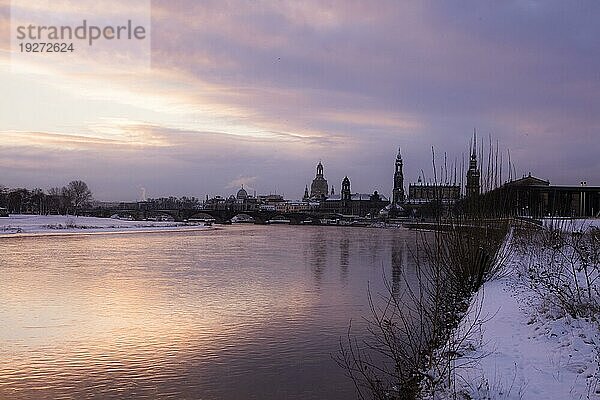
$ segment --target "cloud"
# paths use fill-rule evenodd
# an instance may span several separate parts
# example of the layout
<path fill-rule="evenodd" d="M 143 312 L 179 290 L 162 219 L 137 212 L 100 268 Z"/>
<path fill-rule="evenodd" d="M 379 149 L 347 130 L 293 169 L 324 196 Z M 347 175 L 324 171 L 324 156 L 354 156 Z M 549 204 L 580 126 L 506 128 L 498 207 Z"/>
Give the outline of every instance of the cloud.
<path fill-rule="evenodd" d="M 13 143 L 8 179 L 41 182 L 26 166 L 37 165 L 30 156 L 38 151 L 51 153 L 52 171 L 84 170 L 105 188 L 107 198 L 124 196 L 130 180 L 154 193 L 220 193 L 237 178 L 256 177 L 251 184 L 261 191 L 281 190 L 297 196 L 312 178 L 314 163 L 323 158 L 330 183 L 337 184 L 348 173 L 356 190 L 389 192 L 396 146 L 404 147 L 406 181 L 416 180 L 421 169 L 430 170 L 431 146 L 461 162 L 474 126 L 486 137 L 490 132 L 506 148 L 512 148 L 513 161 L 525 172 L 529 170 L 556 183 L 579 182 L 581 175 L 600 184 L 597 132 L 600 125 L 600 54 L 597 50 L 600 28 L 593 18 L 600 9 L 598 4 L 587 0 L 573 5 L 555 1 L 484 3 L 473 1 L 462 7 L 454 3 L 378 1 L 375 5 L 363 1 L 293 2 L 237 2 L 176 0 L 153 3 L 152 70 L 132 76 L 115 73 L 109 57 L 98 57 L 98 67 L 88 74 L 62 75 L 41 64 L 47 75 L 31 79 L 31 96 L 21 100 L 18 87 L 11 87 L 11 102 L 18 105 L 17 112 L 2 114 L 0 153 Z M 37 120 L 13 117 L 29 105 L 42 116 Z M 61 95 L 54 97 L 63 110 L 41 95 L 48 86 Z M 116 171 L 128 171 L 122 177 Z"/>
<path fill-rule="evenodd" d="M 113 151 L 124 150 L 132 148 L 155 147 L 169 146 L 169 143 L 165 135 L 161 135 L 157 132 L 143 125 L 95 124 L 89 127 L 93 134 L 85 135 L 64 134 L 53 132 L 34 132 L 0 131 L 3 141 L 0 147 L 22 147 L 34 147 L 64 150 L 70 150 L 91 149 Z"/>
<path fill-rule="evenodd" d="M 247 190 L 248 189 L 254 189 L 251 185 L 257 181 L 258 177 L 256 176 L 238 176 L 238 177 L 229 182 L 226 186 L 226 188 L 234 189 L 239 188 L 245 186 Z"/>

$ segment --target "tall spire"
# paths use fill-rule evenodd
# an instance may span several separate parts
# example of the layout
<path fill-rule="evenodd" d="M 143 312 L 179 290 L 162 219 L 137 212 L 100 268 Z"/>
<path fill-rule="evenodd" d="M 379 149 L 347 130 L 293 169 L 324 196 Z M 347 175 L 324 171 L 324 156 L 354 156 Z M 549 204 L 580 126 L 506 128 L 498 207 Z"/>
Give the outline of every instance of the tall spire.
<path fill-rule="evenodd" d="M 477 156 L 476 158 L 477 150 L 476 134 L 476 130 L 474 127 L 473 139 L 471 145 L 471 154 L 469 164 L 469 168 L 467 172 L 466 191 L 466 197 L 472 197 L 476 196 L 480 194 L 480 172 L 477 166 Z"/>
<path fill-rule="evenodd" d="M 392 204 L 397 205 L 404 202 L 404 189 L 403 185 L 404 181 L 403 176 L 403 162 L 401 152 L 401 148 L 399 145 L 397 157 L 395 163 L 394 180 L 394 184 L 392 194 Z"/>
<path fill-rule="evenodd" d="M 473 138 L 472 149 L 471 158 L 474 159 L 476 158 L 476 150 L 477 146 L 476 137 L 476 128 L 474 128 Z"/>

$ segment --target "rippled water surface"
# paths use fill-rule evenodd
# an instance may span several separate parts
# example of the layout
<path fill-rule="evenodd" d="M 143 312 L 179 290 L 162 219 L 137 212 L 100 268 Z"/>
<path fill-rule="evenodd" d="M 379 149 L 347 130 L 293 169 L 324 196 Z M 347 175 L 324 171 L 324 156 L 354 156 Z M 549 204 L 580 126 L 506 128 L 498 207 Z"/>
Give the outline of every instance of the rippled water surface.
<path fill-rule="evenodd" d="M 353 385 L 332 359 L 351 318 L 358 333 L 362 328 L 360 317 L 368 314 L 366 289 L 369 281 L 373 291 L 383 290 L 383 274 L 397 285 L 408 258 L 406 245 L 413 233 L 402 230 L 324 227 L 259 226 L 245 225 L 206 231 L 0 238 L 0 398 L 167 398 L 212 399 L 355 399 Z"/>

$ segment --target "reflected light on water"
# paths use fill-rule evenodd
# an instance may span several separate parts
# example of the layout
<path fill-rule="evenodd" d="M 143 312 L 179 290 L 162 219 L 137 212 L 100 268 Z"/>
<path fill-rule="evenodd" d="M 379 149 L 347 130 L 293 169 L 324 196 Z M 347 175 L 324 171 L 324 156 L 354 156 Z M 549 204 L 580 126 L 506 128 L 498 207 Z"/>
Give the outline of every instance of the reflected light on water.
<path fill-rule="evenodd" d="M 395 281 L 406 260 L 406 231 L 352 228 L 234 226 L 212 231 L 144 234 L 9 238 L 1 239 L 0 324 L 0 398 L 74 398 L 94 396 L 108 398 L 297 399 L 344 399 L 354 397 L 353 386 L 331 358 L 352 317 L 357 322 L 367 312 L 366 291 L 368 281 L 375 290 L 382 290 L 382 272 Z"/>

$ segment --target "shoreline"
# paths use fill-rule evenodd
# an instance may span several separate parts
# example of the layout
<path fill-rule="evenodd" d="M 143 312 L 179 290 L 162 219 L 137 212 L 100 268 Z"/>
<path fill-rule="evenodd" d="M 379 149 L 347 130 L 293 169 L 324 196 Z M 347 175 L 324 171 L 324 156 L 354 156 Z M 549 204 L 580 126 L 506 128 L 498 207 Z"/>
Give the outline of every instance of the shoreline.
<path fill-rule="evenodd" d="M 36 232 L 0 233 L 0 239 L 15 238 L 40 237 L 59 236 L 81 236 L 104 235 L 116 235 L 142 233 L 157 233 L 190 232 L 216 230 L 220 228 L 206 226 L 186 227 L 187 226 L 175 227 L 147 227 L 138 229 L 134 228 L 126 228 L 114 230 L 106 229 L 77 229 L 71 230 L 65 229 L 65 232 L 60 232 L 58 229 L 57 232 L 52 231 Z"/>
<path fill-rule="evenodd" d="M 103 234 L 121 234 L 167 232 L 179 232 L 212 230 L 217 228 L 200 224 L 168 222 L 140 221 L 132 221 L 103 218 L 77 216 L 63 216 L 53 215 L 49 216 L 39 215 L 27 215 L 21 214 L 0 218 L 0 239 L 21 237 L 54 236 L 94 235 Z"/>

